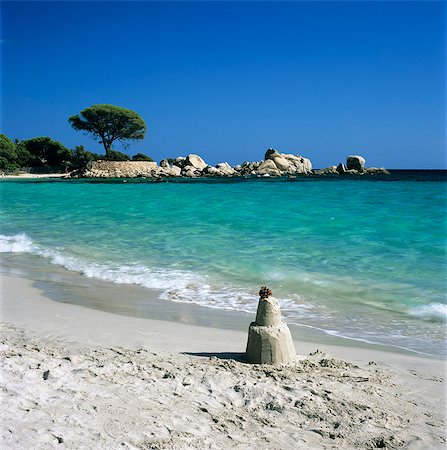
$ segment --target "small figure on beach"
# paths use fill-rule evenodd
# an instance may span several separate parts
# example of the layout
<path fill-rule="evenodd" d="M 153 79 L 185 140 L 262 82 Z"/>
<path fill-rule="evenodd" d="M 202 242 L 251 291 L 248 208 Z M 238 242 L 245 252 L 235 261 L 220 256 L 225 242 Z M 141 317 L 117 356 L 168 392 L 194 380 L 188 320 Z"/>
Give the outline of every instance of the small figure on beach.
<path fill-rule="evenodd" d="M 285 363 L 294 359 L 296 354 L 290 331 L 286 323 L 281 320 L 281 313 L 279 305 L 277 301 L 273 296 L 271 290 L 264 285 L 259 292 L 260 297 L 257 310 L 256 320 L 250 324 L 246 353 L 246 358 L 250 363 L 261 364 L 268 364 Z"/>

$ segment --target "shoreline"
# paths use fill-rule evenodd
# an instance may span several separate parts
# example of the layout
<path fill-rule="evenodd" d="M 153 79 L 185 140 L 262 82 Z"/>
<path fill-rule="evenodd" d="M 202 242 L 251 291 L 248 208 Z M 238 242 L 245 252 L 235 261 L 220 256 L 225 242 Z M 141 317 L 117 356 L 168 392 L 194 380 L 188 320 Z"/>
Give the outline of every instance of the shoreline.
<path fill-rule="evenodd" d="M 42 260 L 32 264 L 29 259 L 22 260 L 4 255 L 4 266 L 0 272 L 0 276 L 18 276 L 24 279 L 33 280 L 33 286 L 38 288 L 45 297 L 56 303 L 78 305 L 91 311 L 107 312 L 127 318 L 153 319 L 164 322 L 171 322 L 209 328 L 241 332 L 245 333 L 253 317 L 253 313 L 240 310 L 207 306 L 196 303 L 168 300 L 159 297 L 162 291 L 133 284 L 117 284 L 113 282 L 84 276 L 78 273 Z M 440 361 L 445 360 L 445 355 L 433 355 L 424 352 L 387 344 L 370 342 L 337 334 L 333 334 L 312 325 L 288 323 L 293 339 L 298 342 L 317 345 L 324 345 L 361 350 L 372 350 L 389 354 L 405 355 L 431 359 Z"/>
<path fill-rule="evenodd" d="M 7 175 L 5 174 L 0 177 L 0 181 L 2 179 L 7 180 L 28 179 L 44 179 L 49 178 L 56 179 L 60 178 L 61 179 L 70 179 L 69 174 L 57 174 L 51 173 L 39 174 L 25 173 L 21 173 L 23 174 L 13 175 Z"/>
<path fill-rule="evenodd" d="M 83 326 L 87 333 L 96 335 L 94 341 L 106 346 L 110 337 L 110 329 L 115 330 L 112 344 L 134 347 L 150 344 L 154 351 L 184 352 L 191 351 L 243 353 L 245 349 L 248 327 L 254 316 L 248 313 L 207 308 L 203 306 L 169 302 L 152 298 L 155 303 L 153 310 L 157 308 L 170 307 L 168 311 L 152 318 L 108 311 L 98 308 L 52 299 L 52 295 L 42 287 L 43 282 L 36 282 L 18 275 L 6 275 L 0 272 L 1 312 L 1 320 L 16 326 L 23 327 L 38 337 L 57 334 L 63 338 L 81 343 L 92 343 L 85 336 L 78 334 L 77 324 L 72 322 L 74 318 L 82 319 Z M 367 362 L 373 359 L 379 359 L 386 363 L 418 364 L 422 367 L 435 368 L 439 377 L 446 369 L 446 360 L 409 351 L 399 351 L 395 348 L 377 344 L 368 344 L 338 337 L 324 336 L 324 339 L 311 339 L 304 329 L 299 331 L 299 327 L 289 324 L 290 328 L 304 333 L 292 333 L 297 353 L 303 355 L 320 349 L 337 357 Z M 116 287 L 111 283 L 100 281 L 94 290 L 92 296 L 99 295 L 107 284 L 111 284 L 109 294 Z M 65 320 L 63 324 L 50 321 L 53 315 Z M 134 288 L 146 290 L 136 286 L 124 286 L 126 295 Z M 146 340 L 144 327 L 152 330 Z M 134 326 L 139 328 L 138 334 L 131 336 Z M 97 323 L 103 323 L 103 327 L 97 328 Z M 192 348 L 185 348 L 186 341 Z M 229 321 L 224 320 L 228 314 Z M 33 307 L 29 308 L 30 301 Z M 182 332 L 186 340 L 181 336 Z"/>
<path fill-rule="evenodd" d="M 207 327 L 175 322 L 129 317 L 51 300 L 29 280 L 15 276 L 1 275 L 2 328 L 1 356 L 4 369 L 4 411 L 0 440 L 10 448 L 48 448 L 63 442 L 66 448 L 158 448 L 181 449 L 229 448 L 292 449 L 298 444 L 305 448 L 366 448 L 407 446 L 413 448 L 442 448 L 445 444 L 445 361 L 360 348 L 294 341 L 298 356 L 294 363 L 276 366 L 251 365 L 240 362 L 245 350 L 247 332 Z"/>
<path fill-rule="evenodd" d="M 164 183 L 168 182 L 179 183 L 221 183 L 251 181 L 264 181 L 268 182 L 279 181 L 299 182 L 306 181 L 376 181 L 380 182 L 384 181 L 388 182 L 401 181 L 431 181 L 446 182 L 447 169 L 391 169 L 388 174 L 375 173 L 377 174 L 351 173 L 342 174 L 329 172 L 320 173 L 322 169 L 315 169 L 310 173 L 304 174 L 272 176 L 268 174 L 260 175 L 231 175 L 224 176 L 210 175 L 190 177 L 181 175 L 179 176 L 152 176 L 149 174 L 128 177 L 120 175 L 115 177 L 109 176 L 72 176 L 64 173 L 56 174 L 52 173 L 40 174 L 24 173 L 17 175 L 5 175 L 0 176 L 0 182 L 15 181 L 28 181 L 37 180 L 41 182 L 61 181 L 74 182 L 101 183 Z"/>

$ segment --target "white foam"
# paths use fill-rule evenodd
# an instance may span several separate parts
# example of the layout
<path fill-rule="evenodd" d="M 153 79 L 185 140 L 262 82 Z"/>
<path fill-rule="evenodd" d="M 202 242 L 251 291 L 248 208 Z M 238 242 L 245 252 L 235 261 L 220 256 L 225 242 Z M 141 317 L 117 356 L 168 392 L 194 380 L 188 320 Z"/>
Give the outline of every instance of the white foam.
<path fill-rule="evenodd" d="M 17 234 L 12 236 L 0 235 L 0 252 L 7 253 L 29 253 L 45 258 L 51 263 L 81 274 L 86 277 L 122 284 L 132 284 L 158 290 L 162 299 L 178 302 L 191 303 L 213 308 L 241 311 L 255 314 L 258 302 L 257 293 L 244 291 L 237 287 L 222 283 L 215 283 L 209 277 L 184 270 L 177 270 L 166 268 L 152 268 L 139 264 L 105 264 L 71 255 L 66 251 L 60 250 L 48 249 L 35 243 L 25 234 Z M 284 317 L 288 322 L 299 326 L 313 328 L 326 334 L 368 343 L 380 344 L 385 342 L 377 342 L 372 335 L 370 339 L 365 339 L 365 333 L 361 336 L 354 336 L 350 333 L 340 333 L 332 329 L 325 329 L 305 322 L 309 319 L 317 317 L 330 319 L 331 313 L 320 306 L 309 305 L 305 299 L 298 296 L 291 298 L 278 298 Z M 434 321 L 447 321 L 447 306 L 443 303 L 434 303 L 414 308 L 409 312 L 414 316 Z M 387 345 L 405 349 L 406 347 L 395 345 L 387 341 Z"/>
<path fill-rule="evenodd" d="M 420 306 L 410 309 L 410 314 L 416 317 L 429 320 L 435 321 L 446 322 L 447 320 L 447 305 L 442 303 L 431 303 L 429 304 Z"/>
<path fill-rule="evenodd" d="M 31 239 L 25 234 L 21 233 L 22 234 L 11 235 L 13 236 L 0 235 L 0 253 L 33 253 L 34 245 Z"/>
<path fill-rule="evenodd" d="M 152 268 L 142 265 L 133 264 L 121 265 L 105 264 L 86 260 L 70 255 L 59 250 L 48 249 L 36 244 L 25 234 L 18 234 L 13 236 L 0 235 L 0 251 L 5 252 L 34 254 L 46 258 L 53 264 L 63 267 L 68 270 L 80 273 L 86 277 L 121 284 L 132 284 L 158 290 L 162 299 L 178 302 L 193 303 L 209 307 L 228 310 L 234 310 L 253 313 L 256 311 L 258 301 L 256 293 L 251 293 L 243 291 L 234 286 L 212 284 L 208 277 L 183 270 L 177 270 L 165 268 Z M 293 299 L 278 299 L 284 310 L 294 311 L 294 317 L 301 317 L 309 316 L 311 305 L 297 305 Z"/>

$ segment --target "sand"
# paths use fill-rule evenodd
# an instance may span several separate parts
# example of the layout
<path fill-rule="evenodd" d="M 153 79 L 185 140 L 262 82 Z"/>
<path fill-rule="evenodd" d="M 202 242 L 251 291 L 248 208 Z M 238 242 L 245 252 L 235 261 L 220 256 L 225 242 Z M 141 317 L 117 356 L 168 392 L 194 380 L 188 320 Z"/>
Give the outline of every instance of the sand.
<path fill-rule="evenodd" d="M 0 431 L 0 448 L 17 449 L 65 448 L 70 449 L 238 449 L 403 448 L 418 449 L 445 448 L 445 361 L 364 349 L 295 342 L 298 355 L 292 363 L 275 366 L 245 364 L 242 360 L 247 334 L 243 332 L 123 316 L 50 300 L 28 280 L 12 276 L 1 276 L 2 295 L 1 382 L 2 401 Z"/>
<path fill-rule="evenodd" d="M 0 176 L 0 180 L 3 179 L 7 180 L 16 179 L 36 179 L 57 178 L 65 178 L 69 177 L 69 174 L 58 174 L 50 173 L 42 174 L 20 173 L 21 174 L 13 175 L 7 175 L 3 174 Z"/>

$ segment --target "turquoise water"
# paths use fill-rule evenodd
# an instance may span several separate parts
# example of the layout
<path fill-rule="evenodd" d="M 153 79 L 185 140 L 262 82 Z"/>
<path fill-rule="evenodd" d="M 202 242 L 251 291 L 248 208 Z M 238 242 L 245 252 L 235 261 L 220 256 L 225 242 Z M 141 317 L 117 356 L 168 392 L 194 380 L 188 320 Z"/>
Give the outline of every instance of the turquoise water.
<path fill-rule="evenodd" d="M 12 255 L 31 254 L 89 277 L 157 289 L 164 300 L 190 302 L 216 308 L 255 311 L 259 286 L 268 285 L 280 301 L 285 318 L 290 323 L 357 340 L 388 345 L 437 356 L 445 355 L 446 287 L 446 186 L 445 182 L 337 180 L 292 181 L 261 180 L 224 183 L 139 183 L 36 182 L 1 181 L 1 228 L 0 251 Z"/>

